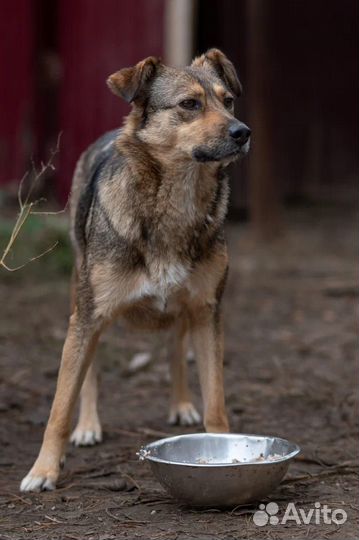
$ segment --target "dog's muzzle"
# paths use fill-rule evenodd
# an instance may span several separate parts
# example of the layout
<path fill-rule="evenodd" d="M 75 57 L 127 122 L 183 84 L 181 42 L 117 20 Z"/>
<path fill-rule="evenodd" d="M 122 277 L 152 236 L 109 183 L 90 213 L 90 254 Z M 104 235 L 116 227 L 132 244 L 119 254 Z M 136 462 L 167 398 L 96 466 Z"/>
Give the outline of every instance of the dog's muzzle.
<path fill-rule="evenodd" d="M 229 160 L 231 161 L 239 157 L 245 156 L 249 152 L 251 130 L 247 125 L 235 119 L 230 122 L 228 129 L 228 135 L 223 138 L 195 148 L 192 153 L 193 159 L 200 162 L 219 161 Z"/>

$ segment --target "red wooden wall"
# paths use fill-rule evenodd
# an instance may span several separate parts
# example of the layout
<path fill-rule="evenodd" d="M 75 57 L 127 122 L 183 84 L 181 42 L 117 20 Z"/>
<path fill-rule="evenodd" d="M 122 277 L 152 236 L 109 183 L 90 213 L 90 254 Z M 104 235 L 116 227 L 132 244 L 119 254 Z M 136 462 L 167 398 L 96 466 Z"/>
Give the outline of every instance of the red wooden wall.
<path fill-rule="evenodd" d="M 105 83 L 107 76 L 122 67 L 132 65 L 146 56 L 163 54 L 163 17 L 165 0 L 47 0 L 2 0 L 0 23 L 0 61 L 2 77 L 0 88 L 0 183 L 18 180 L 29 167 L 30 158 L 46 160 L 50 149 L 55 146 L 58 133 L 62 133 L 56 178 L 57 194 L 63 202 L 67 199 L 74 165 L 81 152 L 100 134 L 121 124 L 123 115 L 129 111 L 128 106 L 110 92 Z"/>
<path fill-rule="evenodd" d="M 1 0 L 0 30 L 0 65 L 1 73 L 0 96 L 0 184 L 20 179 L 27 167 L 27 158 L 32 151 L 33 141 L 31 133 L 33 86 L 33 47 L 34 43 L 32 9 L 32 3 L 27 0 Z"/>
<path fill-rule="evenodd" d="M 81 151 L 100 134 L 121 124 L 123 115 L 127 113 L 129 109 L 127 105 L 109 91 L 105 82 L 108 75 L 123 67 L 131 65 L 149 55 L 161 55 L 163 40 L 163 20 L 164 0 L 138 0 L 134 1 L 106 0 L 102 2 L 95 0 L 61 0 L 59 4 L 60 54 L 63 65 L 63 74 L 60 92 L 60 114 L 59 128 L 63 133 L 61 142 L 60 161 L 60 194 L 63 200 L 67 195 L 74 165 Z"/>

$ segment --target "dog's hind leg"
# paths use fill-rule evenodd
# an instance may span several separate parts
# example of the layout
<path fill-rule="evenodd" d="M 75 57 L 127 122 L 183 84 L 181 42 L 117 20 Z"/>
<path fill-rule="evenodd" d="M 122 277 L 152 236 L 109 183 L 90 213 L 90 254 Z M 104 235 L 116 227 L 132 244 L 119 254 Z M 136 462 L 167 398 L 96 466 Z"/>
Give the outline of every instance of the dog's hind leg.
<path fill-rule="evenodd" d="M 168 421 L 170 424 L 191 425 L 200 423 L 201 418 L 191 401 L 190 396 L 190 391 L 188 386 L 187 367 L 188 331 L 188 320 L 184 317 L 180 317 L 175 324 L 171 341 L 169 348 L 170 360 L 171 384 L 171 399 L 169 416 Z"/>
<path fill-rule="evenodd" d="M 69 440 L 76 446 L 91 446 L 102 441 L 102 430 L 97 408 L 98 394 L 98 364 L 96 359 L 94 359 L 89 367 L 84 380 L 80 395 L 80 406 L 78 422 Z"/>
<path fill-rule="evenodd" d="M 83 321 L 76 308 L 70 318 L 68 333 L 64 346 L 58 378 L 57 387 L 48 423 L 45 432 L 42 446 L 39 455 L 32 468 L 21 484 L 21 491 L 37 491 L 54 489 L 59 475 L 60 465 L 68 439 L 72 414 L 81 386 L 90 363 L 100 334 L 100 325 L 92 322 Z"/>
<path fill-rule="evenodd" d="M 70 441 L 76 446 L 87 446 L 95 444 L 102 441 L 102 431 L 97 409 L 98 389 L 98 368 L 96 359 L 94 359 L 88 369 L 82 387 L 80 397 L 80 404 L 79 419 L 76 427 L 71 436 Z M 70 305 L 71 313 L 75 311 L 76 301 L 77 277 L 76 267 L 74 267 L 71 279 L 70 296 Z"/>

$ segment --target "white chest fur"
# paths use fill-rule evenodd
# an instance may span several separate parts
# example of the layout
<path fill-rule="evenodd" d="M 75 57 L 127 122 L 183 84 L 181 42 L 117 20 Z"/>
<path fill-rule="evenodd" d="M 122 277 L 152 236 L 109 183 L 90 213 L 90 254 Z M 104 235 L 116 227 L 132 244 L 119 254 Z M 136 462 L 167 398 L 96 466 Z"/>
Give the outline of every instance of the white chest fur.
<path fill-rule="evenodd" d="M 154 297 L 154 300 L 158 309 L 164 309 L 168 298 L 172 291 L 183 285 L 189 273 L 188 269 L 180 263 L 164 263 L 159 261 L 150 268 L 149 275 L 143 275 L 138 288 L 134 288 L 128 299 L 130 301 L 139 300 L 144 297 Z"/>
<path fill-rule="evenodd" d="M 164 310 L 170 295 L 180 287 L 185 286 L 189 273 L 189 269 L 179 263 L 167 262 L 157 260 L 145 271 L 135 272 L 130 275 L 119 274 L 116 268 L 106 265 L 99 265 L 94 268 L 92 274 L 92 278 L 95 306 L 95 315 L 101 317 L 108 317 L 123 306 L 135 303 L 147 297 L 153 298 L 154 305 L 157 309 Z"/>

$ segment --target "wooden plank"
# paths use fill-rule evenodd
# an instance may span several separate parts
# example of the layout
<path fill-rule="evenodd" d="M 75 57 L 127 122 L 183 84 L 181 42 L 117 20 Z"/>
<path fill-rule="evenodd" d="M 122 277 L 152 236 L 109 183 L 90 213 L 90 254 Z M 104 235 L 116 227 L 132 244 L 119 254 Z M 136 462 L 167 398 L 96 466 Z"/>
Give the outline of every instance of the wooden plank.
<path fill-rule="evenodd" d="M 28 161 L 32 151 L 33 136 L 30 130 L 30 125 L 32 112 L 33 76 L 32 70 L 33 54 L 33 34 L 32 3 L 27 0 L 2 0 L 1 5 L 0 30 L 0 64 L 3 77 L 0 91 L 0 185 L 13 181 L 18 182 L 25 172 L 28 166 Z"/>
<path fill-rule="evenodd" d="M 270 15 L 272 2 L 268 0 L 247 0 L 248 42 L 248 60 L 247 67 L 248 91 L 250 96 L 249 109 L 249 124 L 252 130 L 252 146 L 249 158 L 249 164 L 250 216 L 253 229 L 258 236 L 266 238 L 276 236 L 281 228 L 281 201 L 278 178 L 275 168 L 276 153 L 275 138 L 275 109 L 273 98 L 275 94 L 274 87 L 274 78 L 275 74 L 273 57 L 274 53 L 271 40 L 270 31 L 271 26 Z"/>
<path fill-rule="evenodd" d="M 59 5 L 60 53 L 63 64 L 63 83 L 60 92 L 60 128 L 63 133 L 61 143 L 58 191 L 62 200 L 66 200 L 69 190 L 74 166 L 81 152 L 102 133 L 121 125 L 123 116 L 129 112 L 128 106 L 110 93 L 105 83 L 107 76 L 122 67 L 132 65 L 146 56 L 153 55 L 161 56 L 163 51 L 163 22 L 164 0 L 136 0 L 136 2 L 121 2 L 117 0 L 108 0 L 101 2 L 94 0 L 62 0 Z"/>

